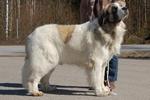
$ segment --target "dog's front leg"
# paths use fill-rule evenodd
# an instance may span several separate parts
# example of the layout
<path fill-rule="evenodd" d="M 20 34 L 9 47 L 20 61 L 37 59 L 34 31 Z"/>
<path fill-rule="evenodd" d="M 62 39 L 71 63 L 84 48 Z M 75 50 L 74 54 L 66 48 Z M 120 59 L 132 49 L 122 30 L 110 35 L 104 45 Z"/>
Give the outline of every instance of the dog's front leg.
<path fill-rule="evenodd" d="M 95 90 L 95 94 L 98 96 L 105 96 L 109 94 L 109 93 L 105 91 L 103 87 L 104 87 L 104 78 L 103 71 L 104 67 L 103 64 L 103 60 L 99 59 L 97 59 L 93 62 L 95 62 L 92 72 L 92 78 L 94 85 L 93 83 Z"/>

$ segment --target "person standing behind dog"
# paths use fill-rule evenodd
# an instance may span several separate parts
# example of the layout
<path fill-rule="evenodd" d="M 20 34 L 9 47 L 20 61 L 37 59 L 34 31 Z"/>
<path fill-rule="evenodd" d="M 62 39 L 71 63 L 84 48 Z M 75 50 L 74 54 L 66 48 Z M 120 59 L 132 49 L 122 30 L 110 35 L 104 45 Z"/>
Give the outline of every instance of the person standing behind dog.
<path fill-rule="evenodd" d="M 93 7 L 96 0 L 81 0 L 80 5 L 80 22 L 83 23 L 87 21 L 92 20 L 92 19 L 94 16 L 92 7 Z M 110 88 L 111 90 L 115 89 L 115 82 L 117 81 L 118 71 L 118 57 L 116 56 L 112 56 L 114 57 L 110 60 L 109 65 L 109 73 L 108 80 L 109 78 Z M 100 11 L 104 8 L 102 7 L 105 7 L 109 2 L 110 4 L 111 0 L 99 0 L 96 5 L 99 12 Z M 107 80 L 107 72 L 105 75 L 105 80 Z"/>

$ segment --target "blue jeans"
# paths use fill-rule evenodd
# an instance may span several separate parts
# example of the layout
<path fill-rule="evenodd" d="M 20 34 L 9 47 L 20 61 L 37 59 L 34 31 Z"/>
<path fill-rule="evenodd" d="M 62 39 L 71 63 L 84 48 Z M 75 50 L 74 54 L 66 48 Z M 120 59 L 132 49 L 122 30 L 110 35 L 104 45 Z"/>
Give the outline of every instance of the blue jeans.
<path fill-rule="evenodd" d="M 117 81 L 118 71 L 118 57 L 116 56 L 112 56 L 114 57 L 110 60 L 109 65 L 109 74 L 108 78 L 110 82 L 112 82 Z M 105 76 L 105 80 L 107 80 L 107 69 L 106 67 Z"/>

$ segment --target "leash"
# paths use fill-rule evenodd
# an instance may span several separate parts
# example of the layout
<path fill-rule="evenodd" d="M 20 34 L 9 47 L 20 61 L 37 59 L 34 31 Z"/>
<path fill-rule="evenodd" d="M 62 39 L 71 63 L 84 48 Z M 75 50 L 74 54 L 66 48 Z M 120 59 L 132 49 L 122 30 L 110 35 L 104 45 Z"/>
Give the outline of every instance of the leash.
<path fill-rule="evenodd" d="M 93 21 L 94 17 L 94 14 L 93 9 L 95 4 L 95 0 L 90 0 L 91 9 L 92 11 L 91 10 L 91 15 L 89 19 L 90 19 L 90 22 Z M 100 0 L 98 0 L 98 1 L 99 1 Z"/>
<path fill-rule="evenodd" d="M 111 90 L 111 88 L 109 80 L 109 71 L 110 67 L 109 63 L 112 58 L 114 57 L 113 56 L 112 54 L 110 58 L 111 58 L 111 59 L 109 59 L 108 59 L 106 63 L 107 63 L 107 68 L 106 66 L 107 70 L 106 72 L 107 76 L 106 82 L 107 81 L 106 83 L 107 85 Z M 111 93 L 112 95 L 112 90 Z M 113 94 L 114 95 L 117 93 Z"/>
<path fill-rule="evenodd" d="M 110 89 L 109 75 L 109 67 L 110 69 L 109 62 L 111 60 L 107 60 L 107 73 L 106 71 L 107 77 L 107 84 Z"/>

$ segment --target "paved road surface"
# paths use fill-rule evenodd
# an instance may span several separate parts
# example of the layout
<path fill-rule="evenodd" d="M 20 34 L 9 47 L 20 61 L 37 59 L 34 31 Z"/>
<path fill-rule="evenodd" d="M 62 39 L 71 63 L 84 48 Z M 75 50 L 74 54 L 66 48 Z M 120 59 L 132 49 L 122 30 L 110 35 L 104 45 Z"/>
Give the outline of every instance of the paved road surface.
<path fill-rule="evenodd" d="M 26 48 L 22 45 L 18 46 L 0 46 L 0 55 L 3 56 L 24 56 L 25 49 Z M 135 51 L 141 51 L 150 52 L 150 45 L 123 45 L 121 50 L 122 52 L 127 51 L 132 51 L 130 52 Z"/>
<path fill-rule="evenodd" d="M 119 59 L 119 79 L 118 79 L 116 92 L 119 94 L 116 96 L 98 97 L 94 96 L 93 92 L 88 90 L 88 85 L 86 79 L 86 77 L 84 71 L 79 68 L 75 66 L 64 65 L 62 66 L 58 66 L 56 70 L 53 74 L 51 80 L 50 80 L 52 84 L 57 85 L 58 90 L 55 92 L 48 93 L 46 94 L 42 97 L 34 97 L 26 96 L 25 94 L 25 90 L 22 88 L 21 83 L 21 69 L 24 62 L 24 57 L 20 56 L 17 57 L 13 56 L 0 56 L 0 100 L 150 100 L 150 59 Z M 2 52 L 4 52 L 8 55 L 7 49 L 6 49 Z M 22 51 L 23 49 L 18 50 L 21 51 L 20 53 L 23 54 Z M 5 53 L 1 53 L 1 49 L 0 51 L 0 55 Z M 17 50 L 13 49 L 15 53 Z"/>

